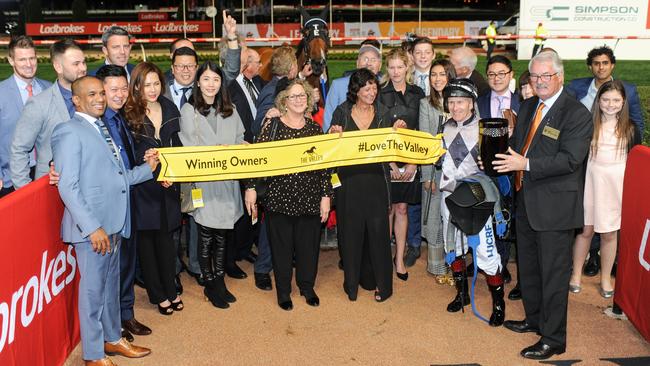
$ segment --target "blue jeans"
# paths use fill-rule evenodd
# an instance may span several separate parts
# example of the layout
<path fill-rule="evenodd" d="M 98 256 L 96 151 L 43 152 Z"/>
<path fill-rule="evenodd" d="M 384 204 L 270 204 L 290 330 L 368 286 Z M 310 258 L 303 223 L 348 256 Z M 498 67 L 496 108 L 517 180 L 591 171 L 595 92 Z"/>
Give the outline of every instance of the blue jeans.
<path fill-rule="evenodd" d="M 257 245 L 258 251 L 258 255 L 254 265 L 254 272 L 257 273 L 266 274 L 270 273 L 272 269 L 272 265 L 270 244 L 268 238 L 267 228 L 266 220 L 262 220 L 260 224 L 260 231 L 258 240 Z"/>
<path fill-rule="evenodd" d="M 408 204 L 408 216 L 407 239 L 407 243 L 409 247 L 420 248 L 422 240 L 421 237 L 421 217 L 422 207 L 421 202 L 417 204 Z"/>

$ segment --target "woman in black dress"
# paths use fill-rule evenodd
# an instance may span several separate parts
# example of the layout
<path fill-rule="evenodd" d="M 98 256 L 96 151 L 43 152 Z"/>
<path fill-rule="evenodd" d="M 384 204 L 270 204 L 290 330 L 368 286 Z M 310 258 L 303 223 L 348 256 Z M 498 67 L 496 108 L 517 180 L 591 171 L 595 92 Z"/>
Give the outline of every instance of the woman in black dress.
<path fill-rule="evenodd" d="M 375 163 L 337 168 L 341 185 L 335 192 L 336 199 L 339 249 L 344 271 L 344 290 L 351 301 L 356 301 L 359 284 L 366 290 L 375 290 L 375 300 L 379 302 L 386 300 L 392 295 L 392 269 L 388 217 L 389 208 L 391 204 L 390 195 L 390 177 L 388 164 Z M 378 87 L 375 75 L 367 69 L 358 69 L 351 75 L 347 95 L 347 100 L 334 110 L 330 133 L 335 133 L 390 127 L 391 123 L 389 110 L 377 101 Z M 394 127 L 405 127 L 404 121 L 397 121 Z"/>
<path fill-rule="evenodd" d="M 175 248 L 171 233 L 180 226 L 181 218 L 179 185 L 165 182 L 161 183 L 153 180 L 136 185 L 133 189 L 135 223 L 137 228 L 137 250 L 143 277 L 150 302 L 158 305 L 159 312 L 164 315 L 170 315 L 175 311 L 181 311 L 184 305 L 177 293 L 174 280 L 175 272 Z M 161 71 L 154 63 L 142 62 L 136 66 L 132 72 L 128 98 L 124 108 L 126 116 L 135 139 L 136 161 L 141 161 L 146 150 L 153 148 L 182 146 L 178 133 L 180 129 L 179 119 L 180 114 L 173 102 L 163 96 L 165 82 Z M 160 166 L 154 173 L 154 177 L 158 177 Z"/>
<path fill-rule="evenodd" d="M 421 88 L 410 83 L 407 79 L 410 74 L 408 66 L 409 62 L 407 53 L 400 49 L 394 49 L 386 56 L 387 70 L 387 79 L 381 89 L 380 96 L 380 102 L 389 109 L 392 120 L 403 120 L 408 128 L 414 130 L 418 130 L 420 101 L 425 95 Z M 417 204 L 421 202 L 421 186 L 416 164 L 390 163 L 390 172 L 393 183 L 391 192 L 392 206 L 390 217 L 396 241 L 395 265 L 397 277 L 405 282 L 408 278 L 403 259 L 406 245 L 408 222 L 408 204 Z"/>

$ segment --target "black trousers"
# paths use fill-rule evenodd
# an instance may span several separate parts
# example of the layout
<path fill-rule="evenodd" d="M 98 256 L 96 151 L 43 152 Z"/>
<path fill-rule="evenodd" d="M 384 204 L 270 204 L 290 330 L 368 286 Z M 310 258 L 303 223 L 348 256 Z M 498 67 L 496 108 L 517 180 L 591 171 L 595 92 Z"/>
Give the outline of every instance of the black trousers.
<path fill-rule="evenodd" d="M 169 233 L 166 216 L 163 212 L 161 215 L 161 225 L 159 230 L 144 230 L 138 231 L 137 244 L 138 255 L 142 274 L 150 302 L 154 304 L 158 304 L 166 300 L 173 301 L 177 296 L 174 280 L 175 274 L 175 262 L 176 258 L 175 247 L 171 231 Z"/>
<path fill-rule="evenodd" d="M 260 228 L 261 224 L 259 222 L 254 225 L 252 223 L 252 218 L 245 209 L 243 214 L 234 226 L 234 246 L 231 251 L 229 247 L 226 252 L 227 262 L 228 265 L 232 264 L 236 261 L 244 259 L 251 251 L 253 244 L 258 242 Z M 242 186 L 242 200 L 246 188 Z"/>
<path fill-rule="evenodd" d="M 320 221 L 317 215 L 291 216 L 275 212 L 267 212 L 266 215 L 268 235 L 270 243 L 274 276 L 276 283 L 278 302 L 290 300 L 292 272 L 293 273 L 292 263 L 295 257 L 296 277 L 296 283 L 299 289 L 306 295 L 313 294 L 318 267 L 320 232 Z"/>
<path fill-rule="evenodd" d="M 496 44 L 495 42 L 493 43 L 489 43 L 491 42 L 487 41 L 487 50 L 486 54 L 488 61 L 491 57 L 491 56 Z"/>
<path fill-rule="evenodd" d="M 532 229 L 527 217 L 522 193 L 518 197 L 516 213 L 517 221 L 516 227 L 517 235 L 518 268 L 520 275 L 520 284 L 527 323 L 535 327 L 539 327 L 543 342 L 552 346 L 566 345 L 567 306 L 572 262 L 572 246 L 575 236 L 575 230 L 549 231 L 536 231 Z"/>

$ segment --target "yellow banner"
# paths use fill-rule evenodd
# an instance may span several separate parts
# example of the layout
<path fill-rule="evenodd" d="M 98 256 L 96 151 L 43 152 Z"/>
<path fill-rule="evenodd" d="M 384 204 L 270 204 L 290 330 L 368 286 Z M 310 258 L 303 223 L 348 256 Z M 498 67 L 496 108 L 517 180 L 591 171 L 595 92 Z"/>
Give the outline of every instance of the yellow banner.
<path fill-rule="evenodd" d="M 416 164 L 434 164 L 445 151 L 442 147 L 441 135 L 435 136 L 424 132 L 402 129 L 383 128 L 363 131 L 346 132 L 342 134 L 328 134 L 304 138 L 245 145 L 213 146 L 202 146 L 160 149 L 161 172 L 158 179 L 176 182 L 194 182 L 228 180 L 282 175 L 335 167 L 381 162 L 400 162 Z"/>

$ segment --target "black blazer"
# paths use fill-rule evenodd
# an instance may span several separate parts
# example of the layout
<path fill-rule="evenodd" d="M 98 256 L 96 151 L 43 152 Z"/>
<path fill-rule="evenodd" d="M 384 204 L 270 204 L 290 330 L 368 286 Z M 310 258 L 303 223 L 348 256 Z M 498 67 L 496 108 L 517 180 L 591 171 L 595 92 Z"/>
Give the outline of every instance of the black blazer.
<path fill-rule="evenodd" d="M 389 109 L 392 117 L 391 120 L 391 125 L 395 121 L 401 119 L 405 121 L 409 129 L 417 130 L 419 126 L 419 111 L 420 101 L 425 95 L 421 88 L 417 86 L 409 84 L 406 85 L 406 89 L 404 94 L 396 91 L 391 81 L 389 81 L 385 86 L 381 88 L 379 99 L 381 104 L 382 104 Z"/>
<path fill-rule="evenodd" d="M 154 173 L 154 179 L 139 184 L 134 187 L 133 194 L 135 201 L 135 221 L 137 230 L 161 230 L 161 213 L 166 214 L 167 230 L 172 231 L 179 227 L 181 222 L 180 199 L 180 185 L 176 183 L 166 189 L 156 180 L 160 172 L 160 165 Z M 145 151 L 151 148 L 170 147 L 178 147 L 183 146 L 178 136 L 180 129 L 180 114 L 173 102 L 161 95 L 158 99 L 162 110 L 162 125 L 160 131 L 160 139 L 156 139 L 154 126 L 149 119 L 145 116 L 144 134 L 134 134 L 136 162 L 143 161 Z"/>
<path fill-rule="evenodd" d="M 524 172 L 522 189 L 519 193 L 517 200 L 525 199 L 526 214 L 532 228 L 537 231 L 552 231 L 567 230 L 584 227 L 584 212 L 583 203 L 585 170 L 593 129 L 592 116 L 586 108 L 564 90 L 547 113 L 537 129 L 527 153 L 530 170 Z M 510 142 L 514 150 L 520 154 L 539 101 L 539 97 L 532 97 L 522 103 L 517 124 Z M 557 140 L 544 135 L 543 130 L 547 127 L 560 131 Z"/>
<path fill-rule="evenodd" d="M 237 111 L 241 119 L 245 129 L 244 140 L 250 143 L 253 142 L 254 135 L 252 131 L 252 124 L 255 118 L 252 114 L 245 92 L 238 83 L 236 79 L 235 79 L 230 82 L 228 90 L 230 93 L 231 100 Z M 253 84 L 256 86 L 257 90 L 261 92 L 264 84 L 263 79 L 259 76 L 255 76 L 252 80 Z"/>
<path fill-rule="evenodd" d="M 480 73 L 475 70 L 474 69 L 469 78 L 475 85 L 477 87 L 477 91 L 479 96 L 483 95 L 491 91 L 489 85 L 485 79 Z"/>

